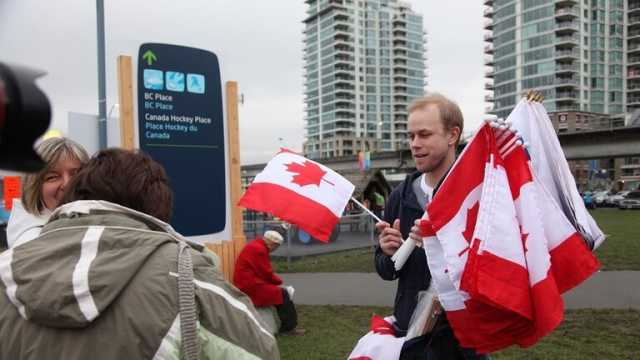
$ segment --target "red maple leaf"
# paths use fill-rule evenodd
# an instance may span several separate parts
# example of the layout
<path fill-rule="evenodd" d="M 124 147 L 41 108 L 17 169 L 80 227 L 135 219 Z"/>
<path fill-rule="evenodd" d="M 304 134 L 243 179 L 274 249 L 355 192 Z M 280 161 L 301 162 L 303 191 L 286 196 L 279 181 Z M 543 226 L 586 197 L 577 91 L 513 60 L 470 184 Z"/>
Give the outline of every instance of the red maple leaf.
<path fill-rule="evenodd" d="M 519 228 L 520 226 L 521 239 L 523 247 L 525 254 L 526 254 L 528 250 L 526 246 L 526 244 L 529 234 L 523 232 L 523 228 L 520 224 Z"/>
<path fill-rule="evenodd" d="M 467 214 L 465 230 L 461 233 L 469 245 L 459 253 L 459 256 L 462 256 L 465 252 L 469 250 L 469 247 L 472 240 L 477 218 L 478 213 L 479 209 L 479 202 L 476 202 L 472 207 L 467 209 Z"/>
<path fill-rule="evenodd" d="M 292 182 L 301 186 L 312 185 L 320 186 L 320 182 L 323 180 L 328 183 L 334 185 L 323 178 L 326 173 L 321 167 L 314 163 L 308 160 L 307 160 L 302 164 L 293 162 L 285 165 L 287 166 L 286 171 L 297 174 L 293 177 Z"/>
<path fill-rule="evenodd" d="M 464 232 L 462 233 L 466 241 L 469 243 L 472 241 L 473 233 L 475 229 L 475 226 L 479 209 L 479 202 L 476 202 L 475 205 L 468 209 L 467 210 L 466 226 Z"/>

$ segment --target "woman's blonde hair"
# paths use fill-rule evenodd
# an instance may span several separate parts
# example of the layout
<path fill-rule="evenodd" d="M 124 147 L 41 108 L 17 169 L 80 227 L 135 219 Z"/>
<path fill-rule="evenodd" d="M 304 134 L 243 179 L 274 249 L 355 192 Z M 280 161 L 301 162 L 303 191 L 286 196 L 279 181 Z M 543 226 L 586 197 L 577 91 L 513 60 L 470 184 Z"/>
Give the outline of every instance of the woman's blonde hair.
<path fill-rule="evenodd" d="M 44 168 L 39 172 L 31 174 L 25 175 L 23 179 L 22 193 L 21 200 L 26 211 L 33 214 L 40 215 L 44 209 L 45 205 L 42 196 L 42 186 L 45 180 L 45 175 L 55 167 L 60 160 L 69 159 L 76 160 L 83 164 L 89 160 L 89 156 L 85 149 L 79 144 L 71 139 L 60 137 L 46 139 L 36 146 L 35 150 L 41 157 L 46 164 Z"/>

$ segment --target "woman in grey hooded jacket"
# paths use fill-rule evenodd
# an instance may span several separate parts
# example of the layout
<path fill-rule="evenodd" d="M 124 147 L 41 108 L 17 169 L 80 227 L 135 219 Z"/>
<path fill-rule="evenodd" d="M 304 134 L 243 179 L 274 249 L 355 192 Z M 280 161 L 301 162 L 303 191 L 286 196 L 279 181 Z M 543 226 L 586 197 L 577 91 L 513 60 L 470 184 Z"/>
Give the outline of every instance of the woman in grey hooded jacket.
<path fill-rule="evenodd" d="M 171 214 L 172 196 L 167 177 L 161 166 L 146 155 L 118 149 L 100 151 L 74 176 L 62 205 L 55 210 L 37 238 L 8 250 L 0 255 L 0 332 L 0 359 L 176 359 L 279 359 L 277 341 L 261 321 L 249 298 L 226 281 L 216 266 L 216 257 L 202 246 L 190 243 L 167 224 Z"/>

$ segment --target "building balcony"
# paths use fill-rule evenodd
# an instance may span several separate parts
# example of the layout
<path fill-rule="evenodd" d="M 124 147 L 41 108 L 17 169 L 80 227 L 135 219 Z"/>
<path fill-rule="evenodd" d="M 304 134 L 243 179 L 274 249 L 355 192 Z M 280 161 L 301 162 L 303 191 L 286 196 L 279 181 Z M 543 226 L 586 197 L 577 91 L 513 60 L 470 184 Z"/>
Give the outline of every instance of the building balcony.
<path fill-rule="evenodd" d="M 579 111 L 580 109 L 578 105 L 566 105 L 564 106 L 556 106 L 556 108 L 555 112 L 560 112 L 575 111 Z"/>
<path fill-rule="evenodd" d="M 354 49 L 354 48 L 351 44 L 344 42 L 340 41 L 335 43 L 334 44 L 334 49 L 338 52 L 352 53 Z"/>
<path fill-rule="evenodd" d="M 403 76 L 407 76 L 408 73 L 406 69 L 398 69 L 394 68 L 394 70 L 393 75 L 395 76 L 399 75 Z"/>
<path fill-rule="evenodd" d="M 485 113 L 491 113 L 493 110 L 493 105 L 488 105 L 490 106 L 486 106 L 484 110 L 485 110 Z"/>
<path fill-rule="evenodd" d="M 561 36 L 556 36 L 555 41 L 555 45 L 579 45 L 580 43 L 580 37 L 577 35 L 565 35 Z"/>
<path fill-rule="evenodd" d="M 627 74 L 627 79 L 635 79 L 640 78 L 640 70 L 636 70 L 632 69 L 633 70 L 629 70 Z"/>
<path fill-rule="evenodd" d="M 335 101 L 338 102 L 351 102 L 355 100 L 355 96 L 353 95 L 336 95 L 335 97 Z"/>
<path fill-rule="evenodd" d="M 351 30 L 351 28 L 349 24 L 347 23 L 336 23 L 333 28 L 337 32 L 343 32 L 349 34 Z"/>
<path fill-rule="evenodd" d="M 407 93 L 407 89 L 406 85 L 394 84 L 394 92 L 399 93 L 403 93 L 403 94 Z"/>
<path fill-rule="evenodd" d="M 493 36 L 493 32 L 489 32 L 484 34 L 484 41 L 487 42 L 492 42 L 494 38 Z"/>
<path fill-rule="evenodd" d="M 484 59 L 484 65 L 487 66 L 493 66 L 494 64 L 494 57 L 492 56 L 485 56 Z"/>
<path fill-rule="evenodd" d="M 631 13 L 628 18 L 628 24 L 629 26 L 639 24 L 640 22 L 640 16 L 637 16 L 633 15 L 632 17 Z"/>
<path fill-rule="evenodd" d="M 335 118 L 336 121 L 347 121 L 351 120 L 351 121 L 355 122 L 355 118 L 353 116 L 347 115 L 336 115 Z"/>
<path fill-rule="evenodd" d="M 337 71 L 346 71 L 353 72 L 355 71 L 355 67 L 354 64 L 350 63 L 341 62 L 339 63 L 335 63 L 334 66 L 334 70 Z"/>
<path fill-rule="evenodd" d="M 351 84 L 340 83 L 335 85 L 335 93 L 342 93 L 346 92 L 353 93 L 353 92 L 355 89 L 355 85 Z"/>
<path fill-rule="evenodd" d="M 556 10 L 555 15 L 556 19 L 562 20 L 569 19 L 573 19 L 579 17 L 579 10 L 576 8 L 570 7 L 568 8 L 560 8 Z"/>
<path fill-rule="evenodd" d="M 493 0 L 484 0 L 483 3 L 486 6 L 493 6 Z"/>
<path fill-rule="evenodd" d="M 638 84 L 629 84 L 627 87 L 627 91 L 629 94 L 632 93 L 640 93 L 640 83 L 636 83 Z"/>
<path fill-rule="evenodd" d="M 637 30 L 629 30 L 627 35 L 627 39 L 631 40 L 632 39 L 636 39 L 640 38 L 640 29 L 635 29 Z"/>
<path fill-rule="evenodd" d="M 580 2 L 577 0 L 556 0 L 555 2 L 557 6 L 563 7 L 564 6 L 569 6 L 576 5 Z"/>
<path fill-rule="evenodd" d="M 347 104 L 344 102 L 340 102 L 336 104 L 344 104 L 342 105 L 336 105 L 335 107 L 336 111 L 355 111 L 355 105 L 351 105 Z"/>
<path fill-rule="evenodd" d="M 393 46 L 396 47 L 406 48 L 407 46 L 407 42 L 403 38 L 393 39 Z"/>
<path fill-rule="evenodd" d="M 396 67 L 406 69 L 407 69 L 407 62 L 406 58 L 395 58 L 393 59 L 394 67 Z"/>
<path fill-rule="evenodd" d="M 487 54 L 494 54 L 494 46 L 491 44 L 484 46 L 484 53 Z"/>
<path fill-rule="evenodd" d="M 555 95 L 555 100 L 558 101 L 562 102 L 571 101 L 577 101 L 579 96 L 579 93 L 574 91 L 557 91 Z"/>
<path fill-rule="evenodd" d="M 640 96 L 628 96 L 627 101 L 627 105 L 640 105 Z"/>
<path fill-rule="evenodd" d="M 348 29 L 352 24 L 353 23 L 349 21 L 348 18 L 342 19 L 338 19 L 334 18 L 334 25 L 336 26 L 340 25 L 339 26 L 344 29 Z"/>
<path fill-rule="evenodd" d="M 485 72 L 485 78 L 493 78 L 494 76 L 494 71 L 492 70 L 488 70 L 486 71 Z"/>
<path fill-rule="evenodd" d="M 493 95 L 488 94 L 484 96 L 485 103 L 486 102 L 492 102 L 490 103 L 494 102 L 494 98 Z"/>
<path fill-rule="evenodd" d="M 407 35 L 407 33 L 406 29 L 400 28 L 393 29 L 392 36 L 394 38 L 405 38 Z"/>
<path fill-rule="evenodd" d="M 578 79 L 568 78 L 556 78 L 554 84 L 558 87 L 565 87 L 567 86 L 576 87 L 580 84 Z"/>
<path fill-rule="evenodd" d="M 492 30 L 493 28 L 493 20 L 489 19 L 484 22 L 484 24 L 483 28 L 486 30 Z"/>
<path fill-rule="evenodd" d="M 395 28 L 406 28 L 407 23 L 406 19 L 402 18 L 393 18 L 392 23 L 392 27 Z"/>
<path fill-rule="evenodd" d="M 634 45 L 629 45 L 628 49 L 628 53 L 635 53 L 640 52 L 640 44 L 632 44 Z"/>
<path fill-rule="evenodd" d="M 628 14 L 631 15 L 640 12 L 640 2 L 636 1 L 629 1 L 628 8 Z"/>
<path fill-rule="evenodd" d="M 560 65 L 556 64 L 556 73 L 572 73 L 579 72 L 579 65 L 577 64 L 562 64 Z"/>
<path fill-rule="evenodd" d="M 407 111 L 407 104 L 394 104 L 393 109 L 393 111 L 397 113 L 398 112 L 402 112 Z"/>
<path fill-rule="evenodd" d="M 491 91 L 495 89 L 495 86 L 493 81 L 489 81 L 485 82 L 485 90 L 487 90 Z"/>
<path fill-rule="evenodd" d="M 492 18 L 494 14 L 494 10 L 493 7 L 486 7 L 483 12 L 483 16 L 488 18 Z"/>
<path fill-rule="evenodd" d="M 337 21 L 348 22 L 349 20 L 349 15 L 346 13 L 342 12 L 338 12 L 333 16 L 334 21 L 339 22 Z"/>
<path fill-rule="evenodd" d="M 580 57 L 580 52 L 577 50 L 556 50 L 555 53 L 555 58 L 558 59 L 579 59 Z"/>
<path fill-rule="evenodd" d="M 555 23 L 555 30 L 558 32 L 572 32 L 579 31 L 580 29 L 580 22 L 576 21 L 564 21 L 560 22 Z"/>

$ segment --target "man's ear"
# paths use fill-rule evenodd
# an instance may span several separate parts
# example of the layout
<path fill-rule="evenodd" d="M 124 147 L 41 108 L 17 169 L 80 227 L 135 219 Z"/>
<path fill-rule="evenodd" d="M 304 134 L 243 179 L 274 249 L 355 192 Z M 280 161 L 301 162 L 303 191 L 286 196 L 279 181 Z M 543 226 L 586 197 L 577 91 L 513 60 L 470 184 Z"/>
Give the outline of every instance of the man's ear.
<path fill-rule="evenodd" d="M 448 132 L 448 145 L 451 146 L 455 146 L 457 142 L 458 142 L 461 135 L 461 132 L 459 127 L 457 126 L 453 126 Z"/>

